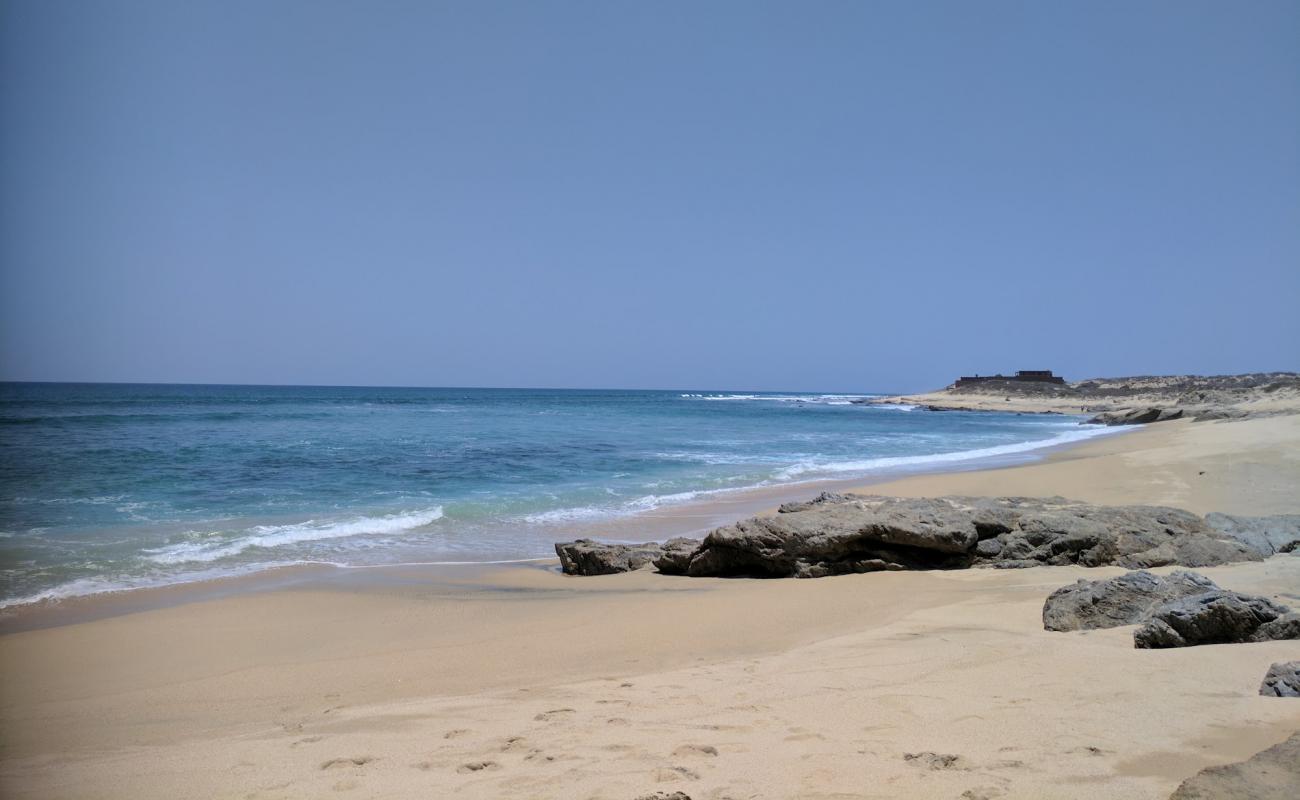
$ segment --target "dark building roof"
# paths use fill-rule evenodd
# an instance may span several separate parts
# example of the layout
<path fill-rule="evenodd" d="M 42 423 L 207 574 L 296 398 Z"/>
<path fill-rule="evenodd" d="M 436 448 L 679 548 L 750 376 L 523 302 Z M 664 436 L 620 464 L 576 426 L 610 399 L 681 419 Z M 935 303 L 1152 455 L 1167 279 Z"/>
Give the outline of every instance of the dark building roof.
<path fill-rule="evenodd" d="M 1061 384 L 1065 383 L 1064 378 L 1054 375 L 1051 370 L 1020 370 L 1013 376 L 1006 376 L 999 374 L 991 376 L 962 376 L 955 382 L 954 387 L 960 387 L 968 385 L 999 381 L 1020 382 L 1031 382 Z"/>

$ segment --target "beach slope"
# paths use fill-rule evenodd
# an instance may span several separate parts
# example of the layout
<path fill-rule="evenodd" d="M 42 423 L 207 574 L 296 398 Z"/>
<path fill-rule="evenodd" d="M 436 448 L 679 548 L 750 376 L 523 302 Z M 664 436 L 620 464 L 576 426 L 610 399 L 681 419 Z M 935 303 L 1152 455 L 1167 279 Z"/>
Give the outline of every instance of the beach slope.
<path fill-rule="evenodd" d="M 1042 630 L 1041 607 L 1049 592 L 1076 579 L 1121 575 L 1122 569 L 1051 568 L 880 573 L 800 581 L 691 579 L 647 572 L 577 579 L 533 568 L 451 573 L 407 568 L 373 579 L 294 586 L 0 636 L 0 793 L 7 797 L 442 797 L 635 798 L 681 791 L 694 800 L 761 797 L 1163 798 L 1204 767 L 1242 760 L 1300 730 L 1300 703 L 1256 694 L 1270 663 L 1300 658 L 1300 643 L 1286 641 L 1154 651 L 1133 649 L 1132 628 L 1063 633 Z M 1255 514 L 1300 513 L 1300 416 L 1218 422 L 1170 422 L 1062 451 L 1035 465 L 907 479 L 864 489 L 873 493 L 1059 495 L 1099 503 L 1163 503 L 1194 510 Z M 1289 555 L 1200 571 L 1222 586 L 1300 606 L 1300 557 Z"/>

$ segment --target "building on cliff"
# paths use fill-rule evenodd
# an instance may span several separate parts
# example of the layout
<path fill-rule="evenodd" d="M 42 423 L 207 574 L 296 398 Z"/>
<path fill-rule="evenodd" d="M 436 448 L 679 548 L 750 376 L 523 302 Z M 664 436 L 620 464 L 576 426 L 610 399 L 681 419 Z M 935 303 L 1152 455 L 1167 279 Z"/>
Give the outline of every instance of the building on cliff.
<path fill-rule="evenodd" d="M 993 382 L 1008 382 L 1045 383 L 1061 385 L 1065 384 L 1064 378 L 1054 375 L 1051 370 L 1020 370 L 1013 376 L 1005 376 L 1000 374 L 991 376 L 962 376 L 954 384 L 954 388 L 964 388 L 976 385 Z"/>

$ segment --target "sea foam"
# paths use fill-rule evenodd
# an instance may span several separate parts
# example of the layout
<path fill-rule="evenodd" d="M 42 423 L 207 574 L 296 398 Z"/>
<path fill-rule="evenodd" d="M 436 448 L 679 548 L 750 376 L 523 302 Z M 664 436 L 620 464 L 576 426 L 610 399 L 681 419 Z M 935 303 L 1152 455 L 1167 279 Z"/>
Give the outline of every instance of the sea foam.
<path fill-rule="evenodd" d="M 291 525 L 269 526 L 256 526 L 250 529 L 250 533 L 234 539 L 188 541 L 146 551 L 148 559 L 158 564 L 175 564 L 195 562 L 211 562 L 237 555 L 251 548 L 272 548 L 305 542 L 365 535 L 377 535 L 401 533 L 426 526 L 443 517 L 442 505 L 422 510 L 386 516 L 353 518 L 348 520 L 320 522 L 313 520 Z"/>
<path fill-rule="evenodd" d="M 1122 429 L 1090 427 L 1066 431 L 1047 439 L 1023 442 L 937 454 L 885 457 L 857 460 L 823 462 L 815 460 L 805 460 L 779 471 L 776 476 L 779 480 L 790 481 L 803 477 L 840 475 L 846 473 L 866 475 L 881 470 L 904 468 L 924 468 L 928 466 L 996 458 L 1000 456 L 1014 455 L 1122 432 Z"/>

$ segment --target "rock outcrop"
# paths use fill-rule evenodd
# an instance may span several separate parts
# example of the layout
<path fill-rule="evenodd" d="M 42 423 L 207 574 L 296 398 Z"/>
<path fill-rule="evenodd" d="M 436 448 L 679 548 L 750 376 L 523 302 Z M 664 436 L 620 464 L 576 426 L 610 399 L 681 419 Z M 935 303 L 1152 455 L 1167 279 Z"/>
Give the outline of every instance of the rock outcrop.
<path fill-rule="evenodd" d="M 1150 618 L 1134 634 L 1135 647 L 1145 649 L 1300 638 L 1300 617 L 1290 614 L 1290 609 L 1264 598 L 1220 589 L 1214 589 L 1164 604 L 1150 612 Z"/>
<path fill-rule="evenodd" d="M 1221 534 L 1240 541 L 1265 557 L 1280 553 L 1289 553 L 1300 549 L 1300 515 L 1281 515 L 1258 517 L 1250 517 L 1217 513 L 1205 516 L 1206 523 Z"/>
<path fill-rule="evenodd" d="M 602 543 L 587 539 L 580 539 L 575 541 L 555 544 L 555 550 L 560 559 L 563 573 L 574 575 L 603 575 L 631 571 L 647 566 L 664 552 L 661 544 L 649 543 L 632 545 Z"/>
<path fill-rule="evenodd" d="M 1271 665 L 1263 680 L 1259 689 L 1259 695 L 1274 697 L 1295 697 L 1300 698 L 1300 661 L 1278 662 Z"/>
<path fill-rule="evenodd" d="M 661 571 L 670 573 L 675 571 L 671 566 L 678 561 L 686 562 L 700 544 L 700 540 L 678 537 L 663 543 L 621 544 L 603 543 L 588 539 L 581 539 L 570 542 L 554 544 L 556 552 L 560 560 L 563 573 L 573 575 L 601 575 L 632 571 L 652 565 L 660 566 L 661 560 L 670 567 Z"/>
<path fill-rule="evenodd" d="M 1101 413 L 1088 420 L 1088 424 L 1099 424 L 1111 426 L 1145 424 L 1184 418 L 1185 410 L 1178 408 L 1145 408 L 1125 409 Z"/>
<path fill-rule="evenodd" d="M 671 539 L 664 543 L 661 554 L 653 562 L 656 568 L 664 574 L 684 574 L 694 553 L 700 544 L 700 540 L 679 537 Z"/>
<path fill-rule="evenodd" d="M 1300 732 L 1281 743 L 1258 753 L 1243 762 L 1206 768 L 1183 782 L 1169 800 L 1293 800 L 1300 795 Z"/>
<path fill-rule="evenodd" d="M 656 562 L 662 572 L 700 576 L 814 577 L 868 571 L 982 566 L 1009 567 L 1077 564 L 1085 566 L 1119 565 L 1134 569 L 1171 565 L 1198 567 L 1260 559 L 1261 555 L 1241 542 L 1218 533 L 1196 515 L 1173 508 L 1147 506 L 1115 507 L 1079 503 L 1060 498 L 897 498 L 826 493 L 811 502 L 785 504 L 775 516 L 758 517 L 713 530 L 689 557 L 679 553 Z"/>
<path fill-rule="evenodd" d="M 1045 602 L 1042 614 L 1044 629 L 1056 631 L 1069 631 L 1107 628 L 1140 623 L 1146 620 L 1155 609 L 1168 602 L 1219 588 L 1209 579 L 1192 572 L 1178 570 L 1163 578 L 1146 571 L 1135 571 L 1109 579 L 1093 581 L 1082 580 L 1054 591 Z"/>

